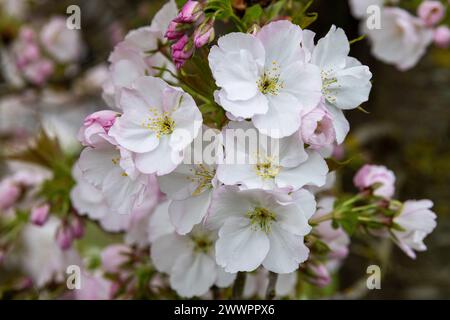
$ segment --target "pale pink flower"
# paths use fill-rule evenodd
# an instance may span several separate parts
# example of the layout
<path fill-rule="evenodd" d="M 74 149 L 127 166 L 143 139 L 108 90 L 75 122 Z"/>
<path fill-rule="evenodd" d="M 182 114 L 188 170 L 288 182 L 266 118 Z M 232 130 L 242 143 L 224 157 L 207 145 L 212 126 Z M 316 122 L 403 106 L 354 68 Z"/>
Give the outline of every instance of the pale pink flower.
<path fill-rule="evenodd" d="M 428 46 L 433 41 L 433 30 L 427 27 L 422 20 L 399 8 L 393 8 L 389 7 L 382 10 L 381 14 L 382 28 L 378 29 L 368 29 L 365 23 L 362 24 L 364 30 L 372 44 L 372 54 L 377 58 L 384 62 L 395 65 L 402 71 L 407 70 L 415 66 L 425 53 Z"/>
<path fill-rule="evenodd" d="M 111 281 L 104 278 L 98 273 L 91 274 L 86 272 L 82 272 L 80 282 L 81 280 L 81 288 L 74 291 L 76 300 L 108 300 L 112 299 L 113 290 Z"/>
<path fill-rule="evenodd" d="M 353 181 L 355 186 L 361 190 L 372 188 L 374 195 L 386 198 L 391 198 L 395 191 L 395 176 L 393 172 L 389 170 L 384 166 L 370 165 L 366 164 L 355 174 Z"/>
<path fill-rule="evenodd" d="M 46 223 L 42 226 L 36 226 L 32 224 L 26 225 L 21 234 L 22 245 L 22 249 L 19 253 L 18 262 L 21 265 L 17 266 L 22 269 L 26 275 L 30 276 L 33 280 L 33 284 L 39 288 L 52 281 L 61 282 L 65 281 L 67 275 L 66 270 L 69 265 L 80 265 L 82 261 L 74 249 L 62 250 L 55 240 L 55 235 L 61 222 L 55 217 L 50 217 Z"/>
<path fill-rule="evenodd" d="M 114 143 L 114 139 L 108 136 L 109 129 L 111 128 L 114 123 L 116 119 L 120 114 L 111 110 L 101 110 L 103 111 L 98 111 L 86 117 L 81 128 L 78 133 L 78 138 L 81 143 L 85 146 L 89 146 L 94 147 L 107 142 Z"/>
<path fill-rule="evenodd" d="M 131 248 L 129 246 L 122 244 L 113 244 L 115 245 L 110 245 L 105 248 L 101 253 L 101 257 L 102 267 L 105 272 L 112 273 L 119 273 L 122 265 L 129 261 L 129 256 L 131 252 Z"/>
<path fill-rule="evenodd" d="M 448 48 L 450 44 L 450 28 L 444 25 L 437 27 L 434 32 L 434 41 L 435 45 L 441 48 Z"/>
<path fill-rule="evenodd" d="M 397 224 L 405 230 L 401 231 L 393 229 L 392 231 L 399 246 L 407 255 L 413 259 L 415 259 L 416 255 L 414 251 L 425 251 L 427 248 L 423 241 L 424 238 L 433 231 L 436 226 L 436 214 L 430 210 L 433 206 L 433 202 L 429 200 L 409 200 L 404 203 L 399 215 L 394 218 L 393 222 Z"/>
<path fill-rule="evenodd" d="M 446 12 L 444 5 L 439 1 L 433 0 L 426 0 L 421 3 L 418 8 L 417 13 L 419 17 L 426 25 L 430 27 L 435 25 L 441 21 L 444 17 Z"/>
<path fill-rule="evenodd" d="M 81 31 L 79 30 L 66 28 L 66 19 L 63 17 L 57 16 L 50 19 L 50 21 L 41 29 L 40 39 L 46 51 L 60 63 L 67 63 L 76 61 L 80 57 L 82 48 L 81 37 Z"/>
<path fill-rule="evenodd" d="M 315 108 L 302 116 L 302 124 L 300 130 L 300 136 L 304 143 L 308 144 L 311 148 L 315 149 L 319 149 L 326 146 L 333 144 L 336 138 L 335 130 L 333 124 L 333 120 L 331 114 L 328 112 L 326 107 L 321 103 Z"/>

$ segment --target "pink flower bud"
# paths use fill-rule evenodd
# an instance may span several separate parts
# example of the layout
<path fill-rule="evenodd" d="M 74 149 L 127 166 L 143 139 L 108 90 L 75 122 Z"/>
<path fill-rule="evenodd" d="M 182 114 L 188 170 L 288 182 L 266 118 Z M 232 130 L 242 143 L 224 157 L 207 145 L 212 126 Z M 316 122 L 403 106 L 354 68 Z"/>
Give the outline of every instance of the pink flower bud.
<path fill-rule="evenodd" d="M 364 165 L 356 174 L 353 179 L 354 185 L 362 191 L 363 190 L 371 188 L 376 188 L 373 190 L 373 194 L 382 197 L 386 198 L 390 198 L 393 196 L 395 189 L 395 177 L 394 173 L 383 166 L 371 165 Z"/>
<path fill-rule="evenodd" d="M 180 39 L 176 42 L 176 43 L 172 45 L 171 50 L 172 48 L 172 56 L 173 60 L 175 63 L 177 68 L 180 69 L 188 59 L 192 56 L 193 52 L 193 43 L 191 39 L 186 35 L 185 35 Z"/>
<path fill-rule="evenodd" d="M 32 223 L 36 225 L 41 226 L 47 221 L 49 215 L 50 207 L 48 203 L 35 207 L 32 209 L 30 219 Z"/>
<path fill-rule="evenodd" d="M 316 285 L 320 287 L 324 287 L 331 283 L 331 277 L 329 272 L 325 265 L 321 263 L 317 264 L 310 264 L 308 267 L 309 271 L 312 276 L 311 282 Z"/>
<path fill-rule="evenodd" d="M 165 37 L 169 40 L 177 40 L 181 38 L 185 33 L 181 24 L 174 21 L 171 21 L 166 32 Z"/>
<path fill-rule="evenodd" d="M 102 110 L 94 113 L 86 117 L 84 121 L 82 126 L 79 131 L 78 136 L 79 141 L 84 145 L 93 147 L 99 144 L 104 142 L 106 140 L 110 142 L 111 138 L 107 136 L 109 130 L 115 122 L 116 118 L 120 115 L 116 112 L 109 110 Z"/>
<path fill-rule="evenodd" d="M 115 245 L 111 245 L 107 247 L 102 251 L 101 256 L 102 266 L 104 270 L 109 273 L 119 273 L 121 266 L 129 260 L 128 256 L 131 252 L 130 247 L 122 244 L 117 244 Z"/>
<path fill-rule="evenodd" d="M 65 225 L 61 225 L 57 230 L 56 236 L 56 240 L 61 250 L 67 250 L 72 247 L 73 238 L 72 229 L 69 227 Z"/>
<path fill-rule="evenodd" d="M 79 239 L 83 237 L 85 229 L 84 228 L 84 223 L 82 219 L 80 217 L 76 216 L 72 219 L 71 218 L 70 227 L 72 231 L 72 234 L 74 238 Z"/>
<path fill-rule="evenodd" d="M 21 194 L 21 190 L 19 186 L 9 179 L 6 179 L 1 182 L 0 183 L 0 210 L 6 210 L 12 207 L 19 198 Z"/>
<path fill-rule="evenodd" d="M 20 29 L 19 38 L 24 41 L 27 42 L 32 42 L 35 40 L 36 36 L 36 35 L 33 29 L 27 26 L 25 26 Z"/>
<path fill-rule="evenodd" d="M 214 21 L 213 19 L 209 19 L 209 20 L 203 23 L 195 30 L 194 35 L 194 43 L 196 48 L 200 48 L 205 45 L 209 43 L 213 40 L 215 36 L 214 27 Z"/>
<path fill-rule="evenodd" d="M 307 144 L 308 144 L 314 149 L 319 149 L 325 146 L 328 146 L 334 143 L 336 137 L 332 119 L 326 108 L 321 104 L 314 109 L 306 114 L 302 118 L 302 124 L 300 132 L 302 140 Z"/>
<path fill-rule="evenodd" d="M 423 2 L 422 2 L 418 8 L 417 14 L 422 21 L 423 21 L 426 26 L 433 26 L 440 22 L 443 18 L 445 14 L 445 9 L 443 5 L 440 1 L 432 1 L 428 0 Z"/>
<path fill-rule="evenodd" d="M 439 47 L 444 49 L 449 47 L 450 43 L 450 31 L 449 27 L 443 25 L 436 28 L 434 34 L 434 43 Z"/>
<path fill-rule="evenodd" d="M 203 15 L 203 9 L 201 4 L 197 1 L 188 0 L 183 7 L 176 18 L 174 20 L 175 22 L 182 23 L 191 23 L 196 21 L 202 17 Z"/>

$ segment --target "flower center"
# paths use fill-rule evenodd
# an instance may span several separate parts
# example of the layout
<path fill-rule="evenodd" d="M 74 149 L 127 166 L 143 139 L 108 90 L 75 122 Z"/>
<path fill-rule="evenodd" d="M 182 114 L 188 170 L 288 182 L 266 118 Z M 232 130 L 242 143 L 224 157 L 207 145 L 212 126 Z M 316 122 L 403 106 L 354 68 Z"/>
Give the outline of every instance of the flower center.
<path fill-rule="evenodd" d="M 277 176 L 280 171 L 280 166 L 276 164 L 275 163 L 275 159 L 272 157 L 267 156 L 262 159 L 259 159 L 255 167 L 256 174 L 264 179 L 273 179 Z"/>
<path fill-rule="evenodd" d="M 334 89 L 333 89 L 329 87 L 337 83 L 337 78 L 332 75 L 333 71 L 329 70 L 330 71 L 321 71 L 322 85 L 322 92 L 328 102 L 332 103 L 336 103 L 336 99 Z"/>
<path fill-rule="evenodd" d="M 195 252 L 199 252 L 208 253 L 211 248 L 213 244 L 213 242 L 207 235 L 203 234 L 194 234 L 190 236 L 194 244 L 194 250 Z"/>
<path fill-rule="evenodd" d="M 192 176 L 188 177 L 189 180 L 197 184 L 197 187 L 192 194 L 192 196 L 196 196 L 200 194 L 204 191 L 213 188 L 212 183 L 212 179 L 213 179 L 215 175 L 215 171 L 213 170 L 210 171 L 205 165 L 201 164 L 195 166 L 195 169 L 190 169 L 191 173 L 192 171 Z"/>
<path fill-rule="evenodd" d="M 273 222 L 276 221 L 276 214 L 267 209 L 259 207 L 255 207 L 252 211 L 249 211 L 246 213 L 251 222 L 251 223 L 255 228 L 259 228 L 262 232 L 269 233 Z"/>
<path fill-rule="evenodd" d="M 265 94 L 278 95 L 279 91 L 284 87 L 284 82 L 280 78 L 280 73 L 279 68 L 275 60 L 272 64 L 272 68 L 268 70 L 264 71 L 263 75 L 259 79 L 257 82 L 258 89 L 261 93 Z"/>
<path fill-rule="evenodd" d="M 148 117 L 148 119 L 142 123 L 142 126 L 156 133 L 157 139 L 164 135 L 169 135 L 173 133 L 175 126 L 175 122 L 172 118 L 170 113 L 168 112 L 159 113 L 158 111 L 152 109 L 151 111 L 153 115 L 152 117 Z"/>

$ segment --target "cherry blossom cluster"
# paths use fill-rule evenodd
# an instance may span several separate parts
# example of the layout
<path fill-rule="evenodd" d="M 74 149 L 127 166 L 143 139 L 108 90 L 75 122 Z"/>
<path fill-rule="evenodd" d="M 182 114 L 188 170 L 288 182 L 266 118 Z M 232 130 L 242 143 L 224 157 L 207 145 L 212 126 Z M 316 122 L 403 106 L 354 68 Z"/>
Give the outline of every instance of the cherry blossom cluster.
<path fill-rule="evenodd" d="M 114 48 L 108 59 L 108 78 L 103 87 L 103 98 L 109 107 L 86 116 L 76 136 L 84 148 L 75 160 L 67 156 L 47 138 L 23 156 L 46 165 L 51 171 L 30 172 L 30 168 L 9 167 L 11 174 L 0 182 L 0 263 L 20 269 L 30 278 L 21 288 L 33 285 L 39 288 L 63 282 L 67 264 L 83 265 L 83 287 L 69 298 L 88 299 L 178 297 L 228 298 L 223 289 L 233 286 L 234 298 L 274 297 L 279 296 L 298 297 L 297 284 L 300 280 L 316 287 L 326 287 L 350 251 L 351 236 L 356 232 L 372 237 L 391 239 L 412 259 L 418 251 L 427 250 L 423 240 L 437 226 L 431 200 L 395 200 L 395 174 L 383 166 L 365 164 L 354 176 L 355 195 L 331 194 L 335 178 L 332 156 L 345 140 L 350 128 L 344 112 L 356 109 L 370 98 L 372 72 L 350 54 L 350 42 L 343 29 L 332 26 L 324 37 L 317 39 L 314 32 L 281 17 L 248 27 L 238 17 L 237 31 L 216 36 L 213 24 L 228 7 L 213 11 L 216 1 L 189 1 L 179 10 L 173 0 L 165 4 L 148 25 L 131 31 Z M 94 221 L 105 232 L 122 234 L 124 239 L 81 258 L 73 244 L 84 236 L 87 219 Z M 34 61 L 31 52 L 36 40 L 32 30 L 25 30 L 20 35 L 27 53 L 21 64 L 25 67 Z M 77 47 L 66 51 L 46 49 L 60 62 L 70 61 L 78 51 Z M 19 239 L 24 250 L 15 255 L 12 239 Z M 197 70 L 198 74 L 190 74 L 187 70 Z"/>
<path fill-rule="evenodd" d="M 446 49 L 450 46 L 450 41 L 449 14 L 450 16 L 449 3 L 447 0 L 425 0 L 420 2 L 416 7 L 416 12 L 409 11 L 402 6 L 402 1 L 396 0 L 391 1 L 377 0 L 349 0 L 353 16 L 362 20 L 361 25 L 361 33 L 367 34 L 372 46 L 372 54 L 378 59 L 384 62 L 395 65 L 399 70 L 407 70 L 415 66 L 423 56 L 430 44 L 434 43 L 438 47 Z M 377 14 L 381 13 L 379 19 L 380 23 L 380 27 L 369 27 L 366 20 L 370 14 Z M 381 11 L 371 11 L 371 6 L 381 7 Z"/>
<path fill-rule="evenodd" d="M 80 59 L 82 52 L 82 43 L 79 31 L 67 29 L 65 17 L 55 16 L 38 29 L 33 25 L 22 25 L 18 32 L 18 36 L 9 47 L 9 48 L 2 53 L 6 62 L 3 66 L 3 72 L 6 79 L 14 86 L 23 86 L 27 83 L 36 86 L 43 86 L 54 76 L 64 77 L 58 69 L 65 68 L 75 63 Z"/>

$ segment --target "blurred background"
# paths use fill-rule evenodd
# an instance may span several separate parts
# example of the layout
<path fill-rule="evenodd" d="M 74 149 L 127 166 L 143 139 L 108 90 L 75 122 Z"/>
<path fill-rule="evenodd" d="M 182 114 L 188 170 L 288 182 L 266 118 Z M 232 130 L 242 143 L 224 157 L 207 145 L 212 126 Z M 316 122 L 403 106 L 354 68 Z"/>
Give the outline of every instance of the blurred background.
<path fill-rule="evenodd" d="M 438 214 L 438 227 L 426 240 L 428 251 L 418 254 L 416 261 L 410 259 L 398 249 L 388 243 L 378 243 L 380 252 L 376 254 L 360 250 L 357 241 L 352 244 L 352 254 L 345 262 L 340 275 L 341 281 L 339 285 L 345 297 L 375 299 L 425 299 L 450 298 L 450 150 L 449 145 L 450 127 L 450 54 L 448 50 L 431 48 L 419 64 L 410 71 L 402 72 L 393 67 L 376 60 L 371 56 L 367 40 L 352 43 L 351 54 L 369 66 L 374 76 L 370 101 L 363 106 L 367 113 L 357 110 L 346 113 L 352 128 L 344 148 L 344 159 L 352 160 L 338 172 L 338 182 L 342 191 L 353 192 L 352 178 L 357 169 L 364 163 L 382 164 L 394 171 L 397 177 L 397 196 L 400 200 L 429 198 L 435 203 L 434 211 Z M 107 107 L 101 97 L 101 88 L 108 56 L 115 44 L 122 40 L 128 30 L 149 24 L 153 15 L 165 1 L 153 0 L 122 0 L 50 1 L 0 0 L 0 25 L 1 49 L 12 41 L 21 22 L 39 23 L 55 15 L 65 16 L 68 5 L 75 4 L 81 8 L 81 30 L 83 45 L 81 57 L 72 69 L 64 70 L 64 80 L 54 84 L 51 89 L 11 87 L 5 77 L 0 78 L 0 151 L 15 147 L 28 137 L 36 133 L 41 124 L 49 131 L 58 136 L 68 152 L 78 153 L 76 133 L 84 117 L 90 112 Z M 315 0 L 309 10 L 319 14 L 319 18 L 308 27 L 321 37 L 326 34 L 332 23 L 343 28 L 351 40 L 358 37 L 359 22 L 351 16 L 347 0 Z M 365 291 L 366 267 L 382 259 L 382 290 Z M 2 66 L 5 67 L 5 57 L 2 55 Z"/>

